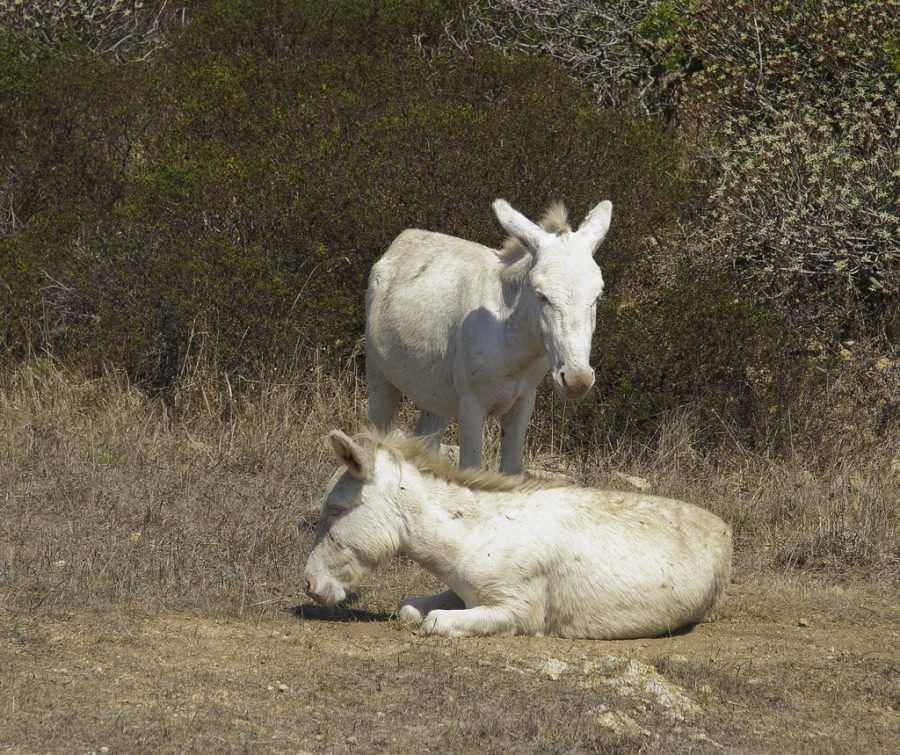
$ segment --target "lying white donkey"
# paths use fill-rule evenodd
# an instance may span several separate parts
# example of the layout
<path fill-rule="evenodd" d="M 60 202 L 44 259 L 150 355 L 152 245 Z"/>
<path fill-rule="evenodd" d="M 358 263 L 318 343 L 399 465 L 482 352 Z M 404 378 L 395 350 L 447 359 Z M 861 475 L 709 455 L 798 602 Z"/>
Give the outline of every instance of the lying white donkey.
<path fill-rule="evenodd" d="M 731 532 L 728 525 L 712 513 L 687 503 L 640 494 L 611 492 L 528 481 L 475 470 L 458 470 L 416 439 L 367 431 L 353 440 L 340 431 L 331 431 L 330 442 L 343 467 L 336 472 L 325 495 L 315 543 L 305 567 L 306 592 L 317 601 L 328 605 L 342 601 L 363 576 L 395 554 L 405 554 L 452 588 L 438 595 L 402 601 L 399 618 L 420 624 L 423 633 L 456 636 L 499 634 L 527 634 L 606 639 L 656 636 L 716 615 L 731 575 Z"/>

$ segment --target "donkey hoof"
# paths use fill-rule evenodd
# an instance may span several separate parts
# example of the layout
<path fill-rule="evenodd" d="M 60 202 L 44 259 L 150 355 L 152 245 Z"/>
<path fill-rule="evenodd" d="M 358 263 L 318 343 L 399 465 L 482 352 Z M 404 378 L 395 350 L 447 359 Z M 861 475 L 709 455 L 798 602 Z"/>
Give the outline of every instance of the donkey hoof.
<path fill-rule="evenodd" d="M 419 609 L 412 605 L 407 603 L 401 603 L 398 608 L 397 616 L 401 622 L 413 624 L 419 624 L 423 621 L 423 616 Z"/>

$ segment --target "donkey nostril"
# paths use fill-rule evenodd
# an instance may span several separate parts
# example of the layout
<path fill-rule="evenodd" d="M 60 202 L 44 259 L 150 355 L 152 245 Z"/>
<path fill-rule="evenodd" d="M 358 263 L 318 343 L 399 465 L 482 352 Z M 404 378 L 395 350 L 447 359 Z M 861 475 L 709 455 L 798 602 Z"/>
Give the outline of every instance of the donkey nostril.
<path fill-rule="evenodd" d="M 563 386 L 567 386 L 567 383 L 565 377 L 565 373 L 564 371 L 560 371 L 560 380 Z"/>

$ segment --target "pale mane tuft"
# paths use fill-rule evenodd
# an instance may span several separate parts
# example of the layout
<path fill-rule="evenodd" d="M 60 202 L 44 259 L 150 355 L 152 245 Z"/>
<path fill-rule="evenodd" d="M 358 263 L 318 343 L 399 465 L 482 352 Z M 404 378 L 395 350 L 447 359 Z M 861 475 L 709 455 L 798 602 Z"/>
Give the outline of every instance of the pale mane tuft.
<path fill-rule="evenodd" d="M 558 235 L 571 231 L 568 221 L 568 213 L 564 203 L 555 200 L 549 207 L 539 222 L 540 227 L 550 233 L 554 233 Z M 509 263 L 517 260 L 529 252 L 524 244 L 517 238 L 510 236 L 498 252 L 498 256 Z"/>
<path fill-rule="evenodd" d="M 364 445 L 394 453 L 404 459 L 422 472 L 456 485 L 479 491 L 498 492 L 528 492 L 538 490 L 567 487 L 567 483 L 549 480 L 527 479 L 522 476 L 510 476 L 478 469 L 461 469 L 417 438 L 397 432 L 385 434 L 371 427 L 359 433 L 354 439 Z"/>

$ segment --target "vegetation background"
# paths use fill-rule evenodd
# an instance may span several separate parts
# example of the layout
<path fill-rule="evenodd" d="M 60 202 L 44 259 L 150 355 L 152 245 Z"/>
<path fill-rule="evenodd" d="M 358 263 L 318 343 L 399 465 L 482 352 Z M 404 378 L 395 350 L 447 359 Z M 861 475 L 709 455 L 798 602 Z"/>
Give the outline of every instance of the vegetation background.
<path fill-rule="evenodd" d="M 756 0 L 612 0 L 606 3 L 541 0 L 335 0 L 327 3 L 238 0 L 178 4 L 120 0 L 90 2 L 4 2 L 0 17 L 0 332 L 7 474 L 21 481 L 38 454 L 104 474 L 161 455 L 157 468 L 185 463 L 156 440 L 170 436 L 223 454 L 210 463 L 272 469 L 238 437 L 249 416 L 285 431 L 300 421 L 307 446 L 290 445 L 298 459 L 311 459 L 321 430 L 363 422 L 364 386 L 360 386 L 364 287 L 370 265 L 405 226 L 433 229 L 498 246 L 503 240 L 489 203 L 502 195 L 533 217 L 559 197 L 577 218 L 603 197 L 615 202 L 612 230 L 598 255 L 609 284 L 595 335 L 596 387 L 585 401 L 565 405 L 544 392 L 529 439 L 529 452 L 592 482 L 617 485 L 611 465 L 651 477 L 658 490 L 708 503 L 733 520 L 747 564 L 896 576 L 900 377 L 896 357 L 900 260 L 897 80 L 900 68 L 897 6 L 872 0 L 785 3 Z M 247 544 L 218 551 L 231 586 L 268 583 L 269 565 Z M 55 557 L 32 573 L 0 561 L 14 601 L 45 600 Z M 132 521 L 123 513 L 115 542 L 146 530 Z M 323 474 L 316 465 L 299 487 L 314 498 Z M 331 407 L 308 432 L 311 405 Z M 242 580 L 235 578 L 236 553 L 247 559 Z M 131 437 L 145 428 L 155 441 Z"/>

